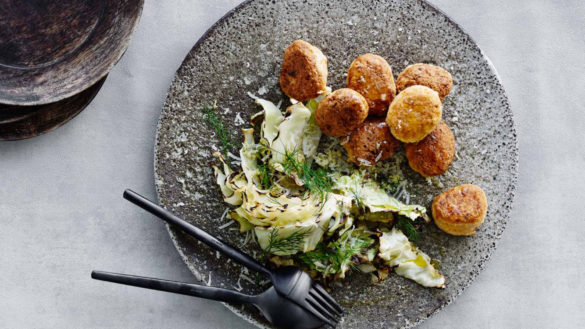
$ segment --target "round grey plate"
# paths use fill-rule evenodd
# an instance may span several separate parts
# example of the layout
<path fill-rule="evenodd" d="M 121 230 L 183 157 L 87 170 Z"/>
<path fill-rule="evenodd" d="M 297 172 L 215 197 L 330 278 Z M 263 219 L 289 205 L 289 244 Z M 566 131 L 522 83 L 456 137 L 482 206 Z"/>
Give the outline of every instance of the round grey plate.
<path fill-rule="evenodd" d="M 171 86 L 160 118 L 155 149 L 155 182 L 160 203 L 191 222 L 254 255 L 259 249 L 238 232 L 236 224 L 220 230 L 219 225 L 230 222 L 221 216 L 227 208 L 214 182 L 212 150 L 220 145 L 213 131 L 201 118 L 200 106 L 217 101 L 223 121 L 234 133 L 237 144 L 241 141 L 240 128 L 247 127 L 250 115 L 260 110 L 246 94 L 250 92 L 275 102 L 285 98 L 279 88 L 278 79 L 283 51 L 293 40 L 301 38 L 322 49 L 329 61 L 329 84 L 335 89 L 345 86 L 345 73 L 352 60 L 361 54 L 371 52 L 385 57 L 397 75 L 406 65 L 422 62 L 438 64 L 450 71 L 454 79 L 454 89 L 444 102 L 444 119 L 455 133 L 458 156 L 447 173 L 430 183 L 408 168 L 407 164 L 402 164 L 412 198 L 410 202 L 430 206 L 433 197 L 449 187 L 471 182 L 482 187 L 487 194 L 489 207 L 485 223 L 473 237 L 455 237 L 442 233 L 432 223 L 426 226 L 418 245 L 441 264 L 441 271 L 447 279 L 447 289 L 428 289 L 395 275 L 377 285 L 371 285 L 369 275 L 354 273 L 333 288 L 332 295 L 345 306 L 346 314 L 339 328 L 408 328 L 424 320 L 449 303 L 473 281 L 493 251 L 504 229 L 509 216 L 517 179 L 517 142 L 512 115 L 507 97 L 492 65 L 473 41 L 459 26 L 435 8 L 422 1 L 278 1 L 258 0 L 244 3 L 216 23 L 193 48 L 178 71 Z M 170 235 L 186 263 L 198 279 L 214 286 L 241 289 L 252 294 L 263 289 L 254 273 L 246 273 L 227 259 L 171 227 Z M 228 305 L 233 311 L 261 327 L 267 323 L 252 306 Z"/>

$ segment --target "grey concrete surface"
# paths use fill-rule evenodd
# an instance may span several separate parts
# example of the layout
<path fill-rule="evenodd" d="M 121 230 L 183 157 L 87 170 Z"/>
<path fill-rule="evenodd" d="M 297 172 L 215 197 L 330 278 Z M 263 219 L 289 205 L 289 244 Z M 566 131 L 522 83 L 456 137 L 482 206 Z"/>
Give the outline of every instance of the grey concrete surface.
<path fill-rule="evenodd" d="M 206 29 L 239 1 L 168 0 L 146 2 L 142 19 L 127 53 L 113 71 L 93 103 L 74 120 L 57 130 L 30 140 L 0 144 L 0 328 L 252 328 L 218 303 L 94 281 L 88 277 L 93 268 L 189 281 L 194 280 L 175 250 L 162 223 L 121 199 L 123 188 L 130 187 L 154 198 L 152 154 L 155 126 L 169 84 L 183 57 Z M 520 179 L 512 219 L 486 269 L 471 286 L 452 305 L 419 327 L 427 328 L 581 328 L 585 322 L 585 286 L 583 282 L 585 239 L 585 217 L 583 213 L 585 114 L 583 99 L 585 88 L 585 3 L 581 1 L 528 0 L 522 1 L 488 0 L 473 1 L 433 0 L 435 4 L 451 16 L 468 31 L 494 63 L 509 94 L 516 120 L 520 147 Z"/>

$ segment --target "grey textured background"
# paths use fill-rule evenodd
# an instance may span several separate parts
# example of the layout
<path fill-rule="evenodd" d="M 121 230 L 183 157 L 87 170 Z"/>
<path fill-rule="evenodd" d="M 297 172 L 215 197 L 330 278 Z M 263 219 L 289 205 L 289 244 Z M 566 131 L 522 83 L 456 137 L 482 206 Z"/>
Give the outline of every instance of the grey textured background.
<path fill-rule="evenodd" d="M 0 144 L 0 328 L 251 328 L 219 304 L 187 297 L 92 281 L 88 275 L 93 268 L 188 281 L 193 279 L 172 245 L 163 224 L 123 200 L 121 194 L 124 188 L 131 187 L 154 198 L 152 157 L 155 127 L 168 85 L 184 56 L 206 29 L 239 1 L 166 0 L 146 2 L 142 19 L 127 53 L 113 71 L 93 103 L 75 119 L 58 130 L 30 140 Z M 502 0 L 462 1 L 432 0 L 435 4 L 465 28 L 494 63 L 510 96 L 518 131 L 520 148 L 520 178 L 512 219 L 486 269 L 471 287 L 451 305 L 420 327 L 425 328 L 579 328 L 585 321 L 585 288 L 582 277 L 585 223 L 582 209 L 585 157 L 582 141 L 585 137 L 585 115 L 582 99 L 585 88 L 585 4 L 581 1 L 506 1 Z"/>

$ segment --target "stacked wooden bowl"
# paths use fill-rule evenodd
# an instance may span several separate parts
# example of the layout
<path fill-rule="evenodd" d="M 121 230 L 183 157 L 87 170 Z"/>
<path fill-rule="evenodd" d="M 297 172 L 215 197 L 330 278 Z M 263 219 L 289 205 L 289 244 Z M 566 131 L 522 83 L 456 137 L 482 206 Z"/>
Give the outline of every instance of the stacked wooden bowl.
<path fill-rule="evenodd" d="M 15 140 L 34 137 L 58 127 L 70 120 L 87 106 L 100 89 L 108 73 L 121 57 L 126 49 L 142 11 L 143 0 L 0 0 L 0 140 Z"/>

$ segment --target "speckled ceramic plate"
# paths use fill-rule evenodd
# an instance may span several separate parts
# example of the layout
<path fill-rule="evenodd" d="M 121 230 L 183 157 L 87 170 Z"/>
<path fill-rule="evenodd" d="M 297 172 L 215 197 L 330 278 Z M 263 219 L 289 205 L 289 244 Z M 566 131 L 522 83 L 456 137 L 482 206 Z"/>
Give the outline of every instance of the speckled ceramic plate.
<path fill-rule="evenodd" d="M 155 181 L 160 203 L 195 224 L 252 254 L 259 252 L 254 243 L 246 243 L 234 224 L 225 230 L 218 227 L 228 221 L 222 217 L 226 207 L 215 185 L 211 168 L 213 146 L 220 145 L 214 133 L 201 119 L 200 104 L 217 102 L 224 121 L 236 135 L 236 140 L 241 141 L 240 128 L 248 126 L 248 116 L 260 110 L 246 94 L 250 92 L 276 102 L 284 98 L 277 83 L 284 48 L 296 39 L 302 38 L 322 49 L 329 62 L 329 84 L 335 89 L 343 87 L 348 66 L 358 55 L 369 52 L 385 57 L 397 75 L 406 65 L 420 62 L 433 63 L 448 69 L 454 78 L 454 88 L 444 101 L 444 119 L 455 133 L 458 156 L 447 172 L 431 184 L 404 165 L 411 202 L 429 206 L 434 196 L 450 187 L 465 183 L 475 183 L 483 188 L 489 200 L 489 207 L 485 223 L 473 237 L 455 237 L 442 233 L 432 223 L 426 226 L 418 245 L 433 258 L 440 261 L 447 285 L 446 289 L 428 289 L 395 275 L 377 285 L 371 285 L 369 275 L 353 273 L 339 285 L 333 287 L 332 294 L 347 309 L 340 328 L 407 328 L 421 322 L 449 303 L 471 283 L 492 253 L 509 217 L 517 176 L 517 143 L 512 115 L 505 92 L 492 65 L 473 41 L 459 26 L 434 7 L 422 1 L 320 1 L 316 0 L 294 1 L 257 0 L 244 3 L 216 23 L 195 45 L 176 74 L 160 118 L 155 149 Z M 170 229 L 170 234 L 185 262 L 198 279 L 214 286 L 242 289 L 246 292 L 257 292 L 263 288 L 240 278 L 241 268 L 210 249 L 174 229 Z M 233 311 L 260 326 L 267 326 L 266 322 L 253 307 L 228 305 Z"/>

